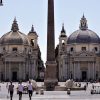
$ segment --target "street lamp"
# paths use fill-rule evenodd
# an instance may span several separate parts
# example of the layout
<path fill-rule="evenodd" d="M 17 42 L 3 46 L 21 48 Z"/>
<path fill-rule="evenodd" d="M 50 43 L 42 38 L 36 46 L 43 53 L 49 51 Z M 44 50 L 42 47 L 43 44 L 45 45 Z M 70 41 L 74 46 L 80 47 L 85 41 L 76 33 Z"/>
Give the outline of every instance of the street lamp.
<path fill-rule="evenodd" d="M 0 0 L 0 6 L 3 6 L 3 4 L 2 0 Z"/>

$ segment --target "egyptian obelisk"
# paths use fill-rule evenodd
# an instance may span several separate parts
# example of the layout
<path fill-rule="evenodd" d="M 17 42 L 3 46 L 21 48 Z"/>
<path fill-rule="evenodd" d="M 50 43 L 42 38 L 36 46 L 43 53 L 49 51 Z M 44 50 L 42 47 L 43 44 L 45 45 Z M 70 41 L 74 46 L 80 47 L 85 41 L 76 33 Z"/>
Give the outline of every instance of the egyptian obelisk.
<path fill-rule="evenodd" d="M 57 69 L 57 64 L 55 58 L 55 37 L 54 22 L 54 0 L 48 0 L 48 11 L 47 26 L 47 54 L 46 69 L 45 78 L 44 83 L 46 87 L 46 90 L 54 90 L 55 85 L 59 84 L 58 83 L 57 76 L 57 71 L 56 67 Z"/>

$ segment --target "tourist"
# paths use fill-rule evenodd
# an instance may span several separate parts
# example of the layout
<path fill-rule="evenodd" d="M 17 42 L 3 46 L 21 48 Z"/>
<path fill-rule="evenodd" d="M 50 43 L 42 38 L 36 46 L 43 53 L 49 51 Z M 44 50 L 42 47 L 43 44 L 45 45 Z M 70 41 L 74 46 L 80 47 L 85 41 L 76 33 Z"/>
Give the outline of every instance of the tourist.
<path fill-rule="evenodd" d="M 22 99 L 23 87 L 22 82 L 19 82 L 18 88 L 19 100 L 23 100 Z"/>
<path fill-rule="evenodd" d="M 87 85 L 88 88 L 88 82 L 86 83 Z"/>
<path fill-rule="evenodd" d="M 14 91 L 14 86 L 11 81 L 10 84 L 8 88 L 8 93 L 10 93 L 10 100 L 12 100 Z"/>
<path fill-rule="evenodd" d="M 92 89 L 94 89 L 94 85 L 92 83 Z"/>
<path fill-rule="evenodd" d="M 8 90 L 8 83 L 7 81 L 6 87 Z"/>
<path fill-rule="evenodd" d="M 87 88 L 86 84 L 85 86 L 84 84 L 84 90 L 88 89 Z"/>
<path fill-rule="evenodd" d="M 0 92 L 1 90 L 1 84 L 0 86 Z"/>
<path fill-rule="evenodd" d="M 29 99 L 31 100 L 31 99 L 33 92 L 33 87 L 31 81 L 29 81 L 28 90 L 29 95 Z"/>

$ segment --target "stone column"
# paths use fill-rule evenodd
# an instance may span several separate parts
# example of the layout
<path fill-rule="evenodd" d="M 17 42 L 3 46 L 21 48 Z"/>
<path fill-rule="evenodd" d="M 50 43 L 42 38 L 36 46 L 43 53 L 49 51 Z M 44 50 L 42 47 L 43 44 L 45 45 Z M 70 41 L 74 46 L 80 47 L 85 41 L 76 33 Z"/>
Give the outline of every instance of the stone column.
<path fill-rule="evenodd" d="M 80 77 L 81 75 L 80 66 L 80 62 L 78 62 L 78 79 L 82 78 Z"/>
<path fill-rule="evenodd" d="M 95 78 L 96 74 L 95 62 L 93 62 L 94 72 L 94 79 L 96 79 L 96 76 Z"/>
<path fill-rule="evenodd" d="M 59 74 L 59 78 L 61 81 L 62 73 L 61 61 L 59 61 L 59 71 L 60 69 Z"/>
<path fill-rule="evenodd" d="M 90 78 L 90 70 L 91 62 L 88 62 L 88 75 L 87 73 L 88 77 L 87 75 L 88 81 Z"/>
<path fill-rule="evenodd" d="M 31 76 L 30 67 L 31 63 L 30 65 L 30 61 L 29 59 L 28 65 L 28 69 L 29 79 Z"/>
<path fill-rule="evenodd" d="M 9 62 L 9 80 L 11 80 L 11 65 L 10 67 L 11 63 L 10 65 L 11 62 Z"/>
<path fill-rule="evenodd" d="M 36 78 L 37 74 L 37 73 L 36 66 L 37 68 L 36 62 L 36 58 L 34 61 L 34 78 Z"/>
<path fill-rule="evenodd" d="M 23 78 L 25 81 L 25 73 L 26 75 L 25 70 L 25 62 L 23 62 Z"/>
<path fill-rule="evenodd" d="M 94 77 L 94 62 L 91 64 L 93 64 L 92 68 L 93 67 L 92 71 L 93 75 L 93 76 L 92 76 L 94 80 Z"/>
<path fill-rule="evenodd" d="M 19 74 L 18 73 L 19 77 L 18 75 L 19 81 L 22 77 L 20 76 L 22 76 L 21 73 L 21 63 L 19 61 L 19 72 L 18 70 Z"/>
<path fill-rule="evenodd" d="M 34 71 L 35 73 L 34 69 L 35 65 L 34 67 L 34 62 L 33 60 L 31 65 L 32 67 L 32 68 L 31 72 L 32 70 L 31 74 L 32 72 L 32 78 L 34 78 Z"/>
<path fill-rule="evenodd" d="M 74 61 L 73 72 L 73 77 L 75 80 L 75 63 Z"/>
<path fill-rule="evenodd" d="M 5 82 L 6 80 L 6 60 L 5 62 Z"/>

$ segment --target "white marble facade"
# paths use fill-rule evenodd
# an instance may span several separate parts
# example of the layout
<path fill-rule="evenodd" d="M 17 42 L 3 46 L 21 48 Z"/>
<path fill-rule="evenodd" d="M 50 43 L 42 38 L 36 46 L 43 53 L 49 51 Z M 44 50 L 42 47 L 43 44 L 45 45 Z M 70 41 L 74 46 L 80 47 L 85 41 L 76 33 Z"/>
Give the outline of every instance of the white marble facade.
<path fill-rule="evenodd" d="M 4 80 L 5 81 L 10 80 L 14 81 L 23 80 L 28 80 L 29 78 L 34 79 L 39 79 L 42 77 L 40 76 L 39 76 L 42 71 L 42 74 L 44 70 L 43 61 L 41 59 L 41 53 L 38 44 L 38 36 L 36 32 L 35 33 L 33 25 L 32 28 L 30 32 L 26 35 L 19 31 L 18 25 L 16 19 L 14 19 L 14 22 L 13 22 L 11 31 L 3 35 L 0 39 L 0 80 Z"/>
<path fill-rule="evenodd" d="M 58 71 L 57 69 L 57 74 L 59 81 L 64 81 L 71 78 L 75 80 L 95 80 L 100 79 L 100 39 L 98 35 L 94 32 L 88 29 L 87 21 L 85 17 L 84 18 L 84 14 L 80 21 L 80 25 L 79 30 L 78 30 L 74 32 L 68 37 L 67 36 L 63 25 L 60 36 L 59 37 L 59 43 L 57 47 L 56 48 L 56 59 L 58 64 L 57 65 Z"/>

